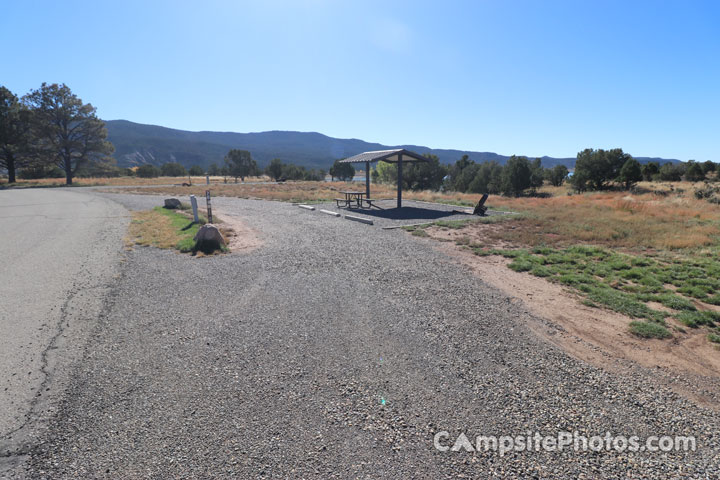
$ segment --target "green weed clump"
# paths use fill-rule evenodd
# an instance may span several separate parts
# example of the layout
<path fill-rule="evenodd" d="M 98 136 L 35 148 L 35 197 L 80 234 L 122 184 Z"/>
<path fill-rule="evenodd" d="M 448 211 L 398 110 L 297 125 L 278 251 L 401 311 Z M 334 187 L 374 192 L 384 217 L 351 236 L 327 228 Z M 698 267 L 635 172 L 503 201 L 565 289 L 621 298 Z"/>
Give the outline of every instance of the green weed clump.
<path fill-rule="evenodd" d="M 653 338 L 662 339 L 671 337 L 672 335 L 668 329 L 661 325 L 651 322 L 646 322 L 634 321 L 630 323 L 630 332 L 635 335 L 644 338 Z"/>
<path fill-rule="evenodd" d="M 652 338 L 665 338 L 671 334 L 665 326 L 665 318 L 671 316 L 687 327 L 696 328 L 703 326 L 712 327 L 720 323 L 720 313 L 708 311 L 698 311 L 695 303 L 699 300 L 720 306 L 720 262 L 717 255 L 655 256 L 625 254 L 594 246 L 574 246 L 564 249 L 552 248 L 540 245 L 531 249 L 501 250 L 473 249 L 479 255 L 499 254 L 512 260 L 507 266 L 515 271 L 525 272 L 571 287 L 583 296 L 583 304 L 607 308 L 633 318 L 645 320 L 633 324 L 632 331 L 637 335 Z M 651 308 L 646 302 L 657 302 L 674 311 L 669 313 Z"/>
<path fill-rule="evenodd" d="M 696 328 L 702 325 L 711 326 L 709 327 L 715 326 L 716 322 L 720 321 L 720 313 L 716 312 L 706 311 L 698 312 L 700 311 L 684 311 L 676 315 L 676 318 L 685 325 L 692 328 Z"/>

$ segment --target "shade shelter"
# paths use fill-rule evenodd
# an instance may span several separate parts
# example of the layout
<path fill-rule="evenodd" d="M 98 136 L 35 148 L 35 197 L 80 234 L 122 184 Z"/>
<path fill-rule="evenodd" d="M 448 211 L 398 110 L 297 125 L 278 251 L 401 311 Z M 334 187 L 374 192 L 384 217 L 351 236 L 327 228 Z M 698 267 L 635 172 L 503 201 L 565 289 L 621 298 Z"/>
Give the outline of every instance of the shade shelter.
<path fill-rule="evenodd" d="M 358 154 L 340 161 L 338 163 L 365 163 L 366 179 L 366 196 L 370 199 L 370 164 L 374 162 L 382 161 L 390 163 L 396 163 L 398 168 L 397 175 L 397 208 L 402 208 L 402 168 L 404 163 L 428 162 L 428 159 L 414 152 L 403 149 L 394 149 L 390 150 L 371 151 Z"/>

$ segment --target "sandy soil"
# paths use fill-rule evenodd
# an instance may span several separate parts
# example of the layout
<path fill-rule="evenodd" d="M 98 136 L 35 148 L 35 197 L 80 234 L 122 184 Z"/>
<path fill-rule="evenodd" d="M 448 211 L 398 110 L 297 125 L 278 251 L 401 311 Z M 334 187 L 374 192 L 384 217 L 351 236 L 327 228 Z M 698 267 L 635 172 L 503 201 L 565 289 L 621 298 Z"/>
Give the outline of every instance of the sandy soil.
<path fill-rule="evenodd" d="M 223 222 L 218 225 L 226 240 L 231 253 L 244 253 L 255 249 L 261 246 L 263 242 L 257 232 L 246 225 L 239 216 L 231 214 L 221 210 L 216 209 L 217 215 Z"/>
<path fill-rule="evenodd" d="M 528 310 L 547 322 L 536 320 L 529 326 L 533 332 L 579 359 L 608 370 L 619 372 L 628 371 L 638 365 L 656 370 L 669 386 L 682 395 L 700 404 L 717 408 L 720 391 L 720 351 L 707 340 L 705 330 L 685 328 L 685 333 L 674 331 L 672 340 L 650 340 L 638 338 L 628 332 L 630 318 L 608 310 L 589 307 L 581 303 L 581 297 L 565 287 L 524 272 L 516 272 L 506 267 L 510 260 L 497 256 L 476 256 L 468 249 L 454 243 L 456 239 L 470 235 L 472 241 L 480 241 L 481 230 L 465 231 L 432 228 L 426 230 L 432 238 L 443 241 L 435 245 L 463 265 L 468 267 L 485 281 L 525 304 Z M 508 245 L 492 245 L 501 248 Z"/>

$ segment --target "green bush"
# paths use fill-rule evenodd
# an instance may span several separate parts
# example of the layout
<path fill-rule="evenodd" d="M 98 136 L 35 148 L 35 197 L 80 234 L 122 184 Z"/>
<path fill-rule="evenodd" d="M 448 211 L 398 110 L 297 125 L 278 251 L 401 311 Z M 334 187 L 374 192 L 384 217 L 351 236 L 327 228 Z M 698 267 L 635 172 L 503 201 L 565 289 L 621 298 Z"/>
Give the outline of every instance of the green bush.
<path fill-rule="evenodd" d="M 178 163 L 174 162 L 170 162 L 162 165 L 161 168 L 161 173 L 163 176 L 176 177 L 188 175 L 186 170 L 185 167 Z"/>
<path fill-rule="evenodd" d="M 340 161 L 335 161 L 328 172 L 333 179 L 337 179 L 341 181 L 348 181 L 352 180 L 355 174 L 355 169 L 353 165 L 349 163 L 340 163 Z"/>
<path fill-rule="evenodd" d="M 150 164 L 140 165 L 136 172 L 136 175 L 141 178 L 155 178 L 160 176 L 161 172 L 159 168 Z"/>
<path fill-rule="evenodd" d="M 577 154 L 575 169 L 573 175 L 570 179 L 570 183 L 579 191 L 606 189 L 612 181 L 616 180 L 619 176 L 622 168 L 632 157 L 620 149 L 602 150 L 585 149 Z"/>
<path fill-rule="evenodd" d="M 638 161 L 631 157 L 627 159 L 620 170 L 617 181 L 624 185 L 625 189 L 629 189 L 635 185 L 635 184 L 643 179 L 641 167 Z"/>
<path fill-rule="evenodd" d="M 203 168 L 197 165 L 192 165 L 188 171 L 189 174 L 193 176 L 201 176 L 205 174 Z"/>

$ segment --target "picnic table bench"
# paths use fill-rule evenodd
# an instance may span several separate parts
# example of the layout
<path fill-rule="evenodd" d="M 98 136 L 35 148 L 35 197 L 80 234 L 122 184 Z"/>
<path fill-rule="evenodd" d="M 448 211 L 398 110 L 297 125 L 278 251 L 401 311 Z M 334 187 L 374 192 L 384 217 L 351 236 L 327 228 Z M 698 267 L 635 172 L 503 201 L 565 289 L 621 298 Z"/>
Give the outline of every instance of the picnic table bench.
<path fill-rule="evenodd" d="M 376 208 L 381 210 L 383 209 L 374 203 L 380 201 L 380 199 L 374 198 L 375 199 L 366 197 L 366 192 L 352 191 L 340 191 L 340 193 L 344 195 L 344 197 L 334 198 L 338 207 L 353 208 Z"/>
<path fill-rule="evenodd" d="M 338 207 L 341 207 L 341 202 L 345 208 L 353 208 L 352 205 L 355 204 L 357 208 L 362 208 L 362 202 L 365 192 L 353 191 L 340 191 L 339 193 L 343 194 L 345 198 L 335 198 L 336 203 Z"/>

